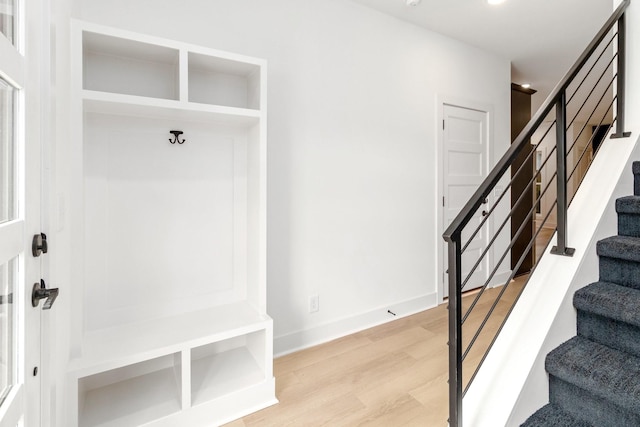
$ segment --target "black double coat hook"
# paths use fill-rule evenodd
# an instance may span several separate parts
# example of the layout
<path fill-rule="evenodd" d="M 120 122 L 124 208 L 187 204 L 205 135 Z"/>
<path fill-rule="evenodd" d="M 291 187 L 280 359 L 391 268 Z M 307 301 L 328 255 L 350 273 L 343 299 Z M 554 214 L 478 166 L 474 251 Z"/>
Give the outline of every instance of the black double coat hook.
<path fill-rule="evenodd" d="M 175 144 L 177 142 L 178 144 L 182 144 L 187 140 L 183 139 L 181 140 L 180 141 L 179 136 L 183 134 L 183 132 L 178 130 L 170 130 L 170 133 L 174 135 L 174 139 L 169 139 L 169 141 L 171 144 Z"/>

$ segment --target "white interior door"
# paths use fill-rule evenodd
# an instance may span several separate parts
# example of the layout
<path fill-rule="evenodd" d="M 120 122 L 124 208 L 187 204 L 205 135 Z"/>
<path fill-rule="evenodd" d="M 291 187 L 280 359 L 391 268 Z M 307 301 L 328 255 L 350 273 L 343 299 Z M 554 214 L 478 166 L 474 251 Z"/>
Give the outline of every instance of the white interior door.
<path fill-rule="evenodd" d="M 446 229 L 470 198 L 487 175 L 488 131 L 487 112 L 446 104 L 443 108 L 443 200 L 443 224 Z M 487 246 L 487 231 L 489 224 L 488 220 L 482 230 L 475 236 L 462 255 L 462 277 L 464 281 Z M 467 291 L 483 285 L 488 277 L 489 261 L 489 253 L 476 268 L 462 291 Z M 464 246 L 483 218 L 482 213 L 484 206 L 475 215 L 462 234 L 462 245 Z M 444 297 L 448 296 L 448 278 L 445 272 L 444 279 Z M 443 248 L 444 269 L 447 273 L 448 265 L 446 248 Z"/>
<path fill-rule="evenodd" d="M 38 36 L 42 24 L 39 1 L 0 0 L 0 427 L 40 426 L 40 376 L 37 371 L 40 365 L 40 310 L 32 307 L 31 296 L 34 283 L 40 281 L 40 260 L 31 254 L 31 235 L 40 232 L 40 139 L 40 100 L 39 53 L 31 48 L 42 44 Z M 37 22 L 26 20 L 34 12 Z"/>

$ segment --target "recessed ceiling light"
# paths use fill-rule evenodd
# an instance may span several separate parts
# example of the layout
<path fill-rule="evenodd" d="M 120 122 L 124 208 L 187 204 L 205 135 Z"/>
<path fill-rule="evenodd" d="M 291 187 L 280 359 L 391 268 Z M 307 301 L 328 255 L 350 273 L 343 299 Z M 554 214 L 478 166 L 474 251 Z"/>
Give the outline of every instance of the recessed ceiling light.
<path fill-rule="evenodd" d="M 487 0 L 487 3 L 491 5 L 497 5 L 502 3 L 506 1 L 507 0 Z"/>
<path fill-rule="evenodd" d="M 521 84 L 522 89 L 523 88 L 528 89 L 531 87 L 531 84 L 527 83 L 523 83 L 525 84 Z"/>

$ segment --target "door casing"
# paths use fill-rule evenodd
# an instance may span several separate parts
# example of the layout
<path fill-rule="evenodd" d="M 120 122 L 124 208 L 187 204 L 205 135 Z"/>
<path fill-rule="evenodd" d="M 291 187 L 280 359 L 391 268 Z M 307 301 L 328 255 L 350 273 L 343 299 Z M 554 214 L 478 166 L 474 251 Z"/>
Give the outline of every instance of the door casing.
<path fill-rule="evenodd" d="M 18 221 L 22 223 L 21 239 L 22 247 L 19 257 L 18 295 L 16 299 L 16 308 L 19 312 L 18 319 L 18 370 L 19 386 L 15 388 L 16 406 L 3 408 L 18 415 L 24 427 L 34 427 L 50 425 L 42 414 L 42 390 L 48 389 L 47 374 L 43 375 L 41 363 L 42 354 L 48 354 L 49 343 L 41 333 L 42 313 L 42 304 L 35 308 L 31 304 L 31 294 L 34 283 L 39 283 L 42 276 L 43 265 L 48 265 L 47 256 L 35 258 L 31 252 L 32 235 L 41 233 L 46 227 L 42 222 L 43 171 L 42 150 L 48 128 L 45 124 L 49 111 L 46 93 L 50 77 L 47 64 L 49 48 L 48 38 L 49 18 L 48 0 L 17 0 L 17 50 L 4 37 L 1 42 L 0 51 L 4 60 L 0 64 L 0 70 L 4 78 L 19 88 L 16 128 L 17 150 L 17 194 L 20 199 Z M 15 427 L 14 419 L 3 416 L 0 409 L 0 427 Z"/>

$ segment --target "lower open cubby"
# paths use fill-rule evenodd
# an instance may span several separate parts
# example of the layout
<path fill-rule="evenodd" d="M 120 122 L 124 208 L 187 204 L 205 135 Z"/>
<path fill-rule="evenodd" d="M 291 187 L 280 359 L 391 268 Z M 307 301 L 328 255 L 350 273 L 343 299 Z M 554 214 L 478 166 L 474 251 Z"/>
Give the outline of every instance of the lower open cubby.
<path fill-rule="evenodd" d="M 121 353 L 77 360 L 71 373 L 73 385 L 77 394 L 77 423 L 78 427 L 171 426 L 175 425 L 206 426 L 220 425 L 275 403 L 275 382 L 273 378 L 271 357 L 272 347 L 272 321 L 267 317 L 256 323 L 245 325 L 234 332 L 197 337 L 186 335 L 187 341 L 163 348 L 159 347 L 138 348 L 137 355 L 131 355 L 124 359 L 120 357 Z"/>
<path fill-rule="evenodd" d="M 180 397 L 180 370 L 174 359 L 180 355 L 173 354 L 86 377 L 79 380 L 79 403 L 81 407 L 79 418 L 79 426 L 132 426 L 143 425 L 154 420 L 179 412 L 182 408 Z"/>
<path fill-rule="evenodd" d="M 215 399 L 230 393 L 245 389 L 266 379 L 266 374 L 264 366 L 264 344 L 264 330 L 250 334 L 195 348 L 191 350 L 191 396 L 193 405 L 201 404 Z"/>

